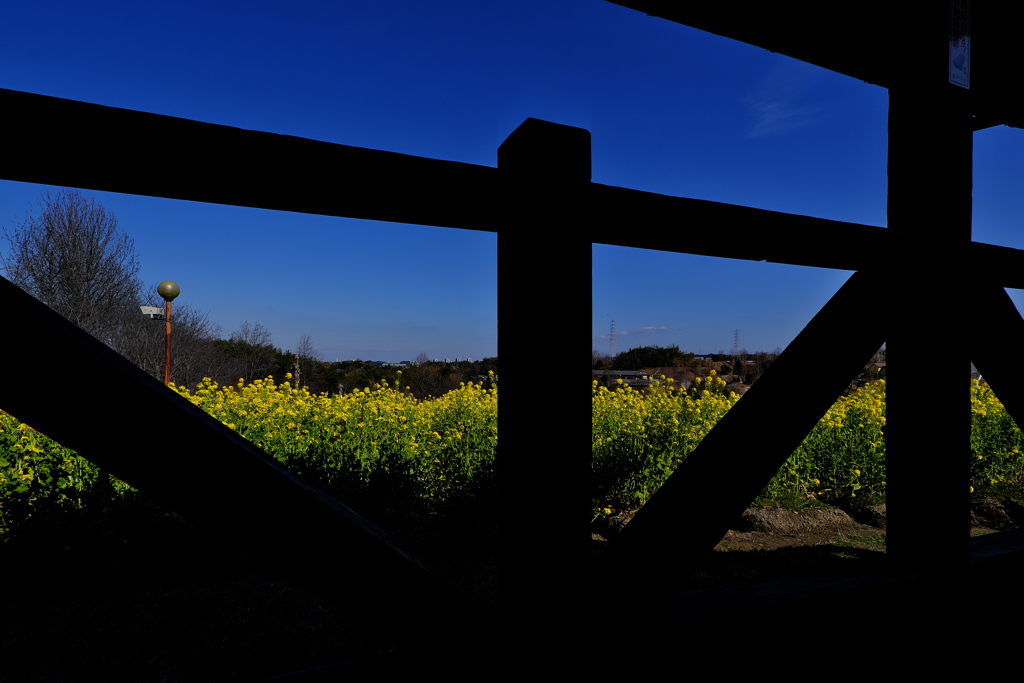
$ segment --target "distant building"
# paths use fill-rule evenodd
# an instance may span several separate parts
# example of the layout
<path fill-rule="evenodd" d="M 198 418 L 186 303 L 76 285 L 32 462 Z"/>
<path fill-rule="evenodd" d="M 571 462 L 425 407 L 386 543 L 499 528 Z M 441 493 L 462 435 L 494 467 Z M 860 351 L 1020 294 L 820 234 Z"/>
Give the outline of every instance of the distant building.
<path fill-rule="evenodd" d="M 643 387 L 650 386 L 652 380 L 650 376 L 636 370 L 620 371 L 622 370 L 592 370 L 592 376 L 603 386 L 609 387 L 619 384 L 618 380 L 622 380 L 622 384 L 635 387 Z"/>
<path fill-rule="evenodd" d="M 886 362 L 873 362 L 867 367 L 874 372 L 874 379 L 884 379 L 886 375 Z M 972 372 L 974 369 L 972 364 L 972 366 Z"/>

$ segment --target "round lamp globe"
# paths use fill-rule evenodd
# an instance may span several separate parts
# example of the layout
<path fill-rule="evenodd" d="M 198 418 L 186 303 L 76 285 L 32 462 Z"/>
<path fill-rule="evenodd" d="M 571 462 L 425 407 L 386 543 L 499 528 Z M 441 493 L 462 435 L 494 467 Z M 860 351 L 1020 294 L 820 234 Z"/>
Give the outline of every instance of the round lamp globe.
<path fill-rule="evenodd" d="M 157 287 L 158 294 L 166 301 L 171 301 L 177 297 L 180 293 L 180 288 L 174 281 L 165 281 L 160 283 Z"/>

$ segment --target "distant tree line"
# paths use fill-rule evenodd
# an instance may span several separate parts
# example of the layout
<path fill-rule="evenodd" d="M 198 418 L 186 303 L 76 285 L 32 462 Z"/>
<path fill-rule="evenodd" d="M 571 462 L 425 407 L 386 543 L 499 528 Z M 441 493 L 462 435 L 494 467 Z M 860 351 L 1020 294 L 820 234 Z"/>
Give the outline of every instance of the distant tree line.
<path fill-rule="evenodd" d="M 681 351 L 676 344 L 668 347 L 654 346 L 637 347 L 617 354 L 611 362 L 612 367 L 605 369 L 626 370 L 654 367 L 680 367 L 685 366 L 692 362 L 694 354 Z"/>
<path fill-rule="evenodd" d="M 463 361 L 456 363 L 433 361 L 422 361 L 402 367 L 359 360 L 350 360 L 327 364 L 339 384 L 334 390 L 346 393 L 386 381 L 392 387 L 408 388 L 409 392 L 418 398 L 437 397 L 457 388 L 465 382 L 484 383 L 486 388 L 490 388 L 489 370 L 498 373 L 498 358 L 492 357 L 477 361 Z"/>
<path fill-rule="evenodd" d="M 772 352 L 747 353 L 746 349 L 740 349 L 731 353 L 704 354 L 698 358 L 694 353 L 681 351 L 677 344 L 668 347 L 654 346 L 637 347 L 610 357 L 602 354 L 596 350 L 592 352 L 593 370 L 635 370 L 665 368 L 689 368 L 692 376 L 702 376 L 713 370 L 720 376 L 732 376 L 737 382 L 751 384 L 767 370 L 782 350 L 777 348 Z"/>
<path fill-rule="evenodd" d="M 77 190 L 63 188 L 45 192 L 23 220 L 2 230 L 7 249 L 0 253 L 0 268 L 6 278 L 156 378 L 163 380 L 165 324 L 143 317 L 139 306 L 164 307 L 154 285 L 146 288 L 139 278 L 139 258 L 131 238 L 120 229 L 115 215 Z M 280 383 L 289 372 L 295 385 L 308 387 L 314 393 L 358 390 L 384 380 L 407 387 L 418 396 L 436 396 L 458 386 L 460 382 L 475 381 L 497 367 L 496 358 L 474 363 L 423 363 L 407 368 L 400 377 L 397 369 L 362 361 L 325 363 L 309 335 L 302 335 L 294 351 L 274 347 L 270 332 L 259 323 L 244 322 L 227 338 L 222 338 L 221 328 L 204 313 L 187 304 L 175 303 L 172 309 L 172 382 L 192 388 L 207 376 L 223 385 L 273 376 Z"/>

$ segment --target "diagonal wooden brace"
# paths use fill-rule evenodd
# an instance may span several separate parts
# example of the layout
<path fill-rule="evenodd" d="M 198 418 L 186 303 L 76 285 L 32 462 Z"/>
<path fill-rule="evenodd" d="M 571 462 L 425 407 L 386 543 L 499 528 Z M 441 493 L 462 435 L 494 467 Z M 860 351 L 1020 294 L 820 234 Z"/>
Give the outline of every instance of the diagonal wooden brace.
<path fill-rule="evenodd" d="M 689 570 L 712 549 L 770 480 L 885 340 L 878 326 L 850 324 L 868 305 L 877 304 L 885 293 L 884 279 L 873 273 L 857 272 L 849 279 L 751 388 L 718 423 L 636 515 L 612 546 L 607 566 L 597 568 L 599 576 L 615 576 L 631 595 L 623 596 L 627 601 L 644 600 L 670 588 L 674 578 Z M 830 362 L 807 381 L 807 360 L 818 355 L 828 348 Z"/>
<path fill-rule="evenodd" d="M 426 636 L 417 625 L 429 617 L 433 633 L 464 631 L 467 639 L 492 612 L 353 510 L 295 476 L 262 451 L 8 281 L 0 277 L 0 305 L 17 327 L 8 331 L 6 348 L 12 360 L 0 389 L 1 408 L 219 537 L 256 561 L 338 606 L 356 608 L 386 631 L 411 630 L 420 642 Z M 39 398 L 38 369 L 58 362 L 74 368 L 78 383 L 44 401 Z"/>

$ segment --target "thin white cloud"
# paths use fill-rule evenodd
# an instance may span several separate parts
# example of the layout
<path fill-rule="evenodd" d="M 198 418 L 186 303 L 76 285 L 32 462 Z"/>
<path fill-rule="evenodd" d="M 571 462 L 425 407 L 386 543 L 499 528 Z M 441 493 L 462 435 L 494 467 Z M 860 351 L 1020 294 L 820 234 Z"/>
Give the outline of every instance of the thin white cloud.
<path fill-rule="evenodd" d="M 813 101 L 813 86 L 821 77 L 820 70 L 798 62 L 790 61 L 776 66 L 762 77 L 749 95 L 742 100 L 753 116 L 754 122 L 747 134 L 749 138 L 772 136 L 785 134 L 817 123 L 828 116 L 829 107 Z"/>
<path fill-rule="evenodd" d="M 617 334 L 624 336 L 647 334 L 657 333 L 671 330 L 666 326 L 661 326 L 657 327 L 653 326 L 646 326 L 623 332 Z"/>
<path fill-rule="evenodd" d="M 673 328 L 666 326 L 646 326 L 627 331 L 616 331 L 616 338 L 621 337 L 660 333 L 663 332 L 669 331 Z M 597 339 L 610 339 L 610 333 L 596 336 Z"/>

